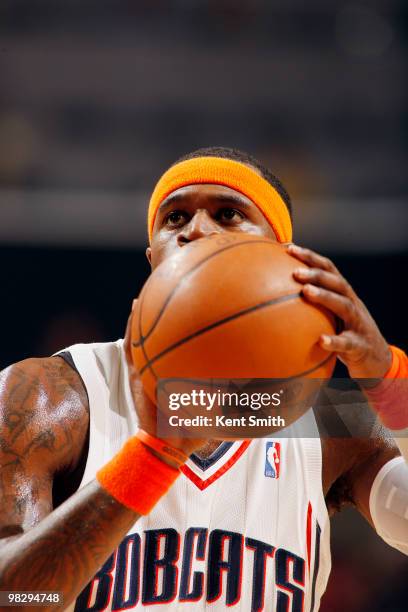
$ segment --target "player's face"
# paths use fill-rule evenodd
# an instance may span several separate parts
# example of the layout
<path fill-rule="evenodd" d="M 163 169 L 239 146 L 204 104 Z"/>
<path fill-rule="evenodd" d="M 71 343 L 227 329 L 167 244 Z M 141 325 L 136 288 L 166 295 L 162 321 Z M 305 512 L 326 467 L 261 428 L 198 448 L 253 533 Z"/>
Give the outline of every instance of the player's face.
<path fill-rule="evenodd" d="M 215 234 L 227 232 L 239 232 L 265 236 L 276 241 L 275 235 L 271 227 L 262 213 L 250 199 L 233 189 L 225 186 L 210 184 L 199 184 L 180 188 L 171 193 L 160 205 L 155 220 L 151 245 L 146 253 L 153 270 L 165 259 L 175 253 L 180 248 L 192 241 Z"/>

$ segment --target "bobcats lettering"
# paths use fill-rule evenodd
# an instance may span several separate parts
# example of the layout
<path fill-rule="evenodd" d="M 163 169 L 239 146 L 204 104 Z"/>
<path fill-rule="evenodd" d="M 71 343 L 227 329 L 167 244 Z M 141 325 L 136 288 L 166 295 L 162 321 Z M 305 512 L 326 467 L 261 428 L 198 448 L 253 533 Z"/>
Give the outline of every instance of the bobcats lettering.
<path fill-rule="evenodd" d="M 209 603 L 219 601 L 230 608 L 239 603 L 243 585 L 251 590 L 251 612 L 262 611 L 265 606 L 265 591 L 270 580 L 275 582 L 268 588 L 277 591 L 276 608 L 279 612 L 302 612 L 304 606 L 305 560 L 286 550 L 235 532 L 215 529 L 210 532 L 204 527 L 190 527 L 182 537 L 175 529 L 161 529 L 147 530 L 144 535 L 143 548 L 140 535 L 136 533 L 127 536 L 76 600 L 75 612 L 103 611 L 110 605 L 112 611 L 133 609 L 138 603 L 145 606 L 169 603 L 175 599 L 182 603 L 198 602 L 203 599 Z"/>

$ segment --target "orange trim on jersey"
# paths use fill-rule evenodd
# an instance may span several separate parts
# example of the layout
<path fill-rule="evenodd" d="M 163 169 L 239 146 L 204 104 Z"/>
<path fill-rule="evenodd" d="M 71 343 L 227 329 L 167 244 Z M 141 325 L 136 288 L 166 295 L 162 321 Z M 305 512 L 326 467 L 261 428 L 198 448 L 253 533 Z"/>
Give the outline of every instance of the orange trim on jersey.
<path fill-rule="evenodd" d="M 242 442 L 240 446 L 230 458 L 227 462 L 222 465 L 213 475 L 204 480 L 202 479 L 185 464 L 180 467 L 180 471 L 186 476 L 201 490 L 205 489 L 219 478 L 225 473 L 234 465 L 249 446 L 252 440 L 247 440 Z"/>
<path fill-rule="evenodd" d="M 252 168 L 242 163 L 233 160 L 216 157 L 204 156 L 183 161 L 169 168 L 158 181 L 151 197 L 148 210 L 148 229 L 149 243 L 152 239 L 153 227 L 159 206 L 171 193 L 182 187 L 197 184 L 216 184 L 229 187 L 245 195 L 255 204 L 265 217 L 272 228 L 279 242 L 290 242 L 292 238 L 292 224 L 288 208 L 281 196 L 272 185 Z"/>

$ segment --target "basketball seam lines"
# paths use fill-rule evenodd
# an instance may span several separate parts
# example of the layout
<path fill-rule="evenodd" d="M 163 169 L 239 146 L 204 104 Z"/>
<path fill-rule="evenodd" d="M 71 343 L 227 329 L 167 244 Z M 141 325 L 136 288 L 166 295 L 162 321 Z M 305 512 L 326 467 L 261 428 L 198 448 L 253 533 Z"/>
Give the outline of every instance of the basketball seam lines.
<path fill-rule="evenodd" d="M 254 381 L 268 381 L 272 380 L 285 382 L 292 381 L 307 375 L 313 372 L 317 369 L 326 364 L 329 360 L 335 356 L 334 353 L 330 353 L 321 361 L 312 367 L 298 374 L 293 375 L 286 377 L 280 377 L 271 379 L 269 378 L 252 378 L 250 384 Z M 172 378 L 160 379 L 166 381 L 166 383 L 171 382 L 193 382 L 199 384 L 203 382 L 203 379 L 196 379 L 180 377 L 170 377 Z M 212 381 L 217 380 L 226 380 L 224 379 L 217 379 L 211 378 Z M 239 379 L 232 379 L 227 380 L 241 380 Z M 248 388 L 245 385 L 244 389 Z M 163 387 L 159 387 L 160 390 Z"/>
<path fill-rule="evenodd" d="M 185 281 L 188 276 L 197 270 L 202 265 L 220 253 L 233 248 L 248 244 L 265 244 L 269 245 L 271 244 L 276 245 L 276 243 L 268 240 L 248 240 L 224 247 L 214 252 L 207 256 L 199 262 L 182 277 L 169 294 L 164 303 L 150 329 L 145 336 L 142 335 L 141 330 L 141 324 L 139 328 L 140 341 L 132 343 L 135 348 L 140 345 L 142 346 L 145 340 L 147 340 L 157 325 L 166 308 L 181 284 Z M 141 308 L 140 313 L 139 322 L 141 322 Z"/>
<path fill-rule="evenodd" d="M 145 348 L 144 343 L 144 339 L 142 335 L 142 328 L 141 330 L 142 325 L 141 321 L 142 317 L 142 312 L 143 302 L 145 293 L 143 290 L 141 296 L 141 301 L 139 311 L 139 318 L 138 322 L 139 332 L 139 336 L 141 339 L 140 346 L 147 364 L 149 362 L 147 354 Z M 156 381 L 158 378 L 155 372 L 151 366 L 149 368 Z M 135 342 L 131 344 L 135 345 Z"/>
<path fill-rule="evenodd" d="M 295 292 L 297 293 L 282 296 L 278 298 L 274 298 L 262 303 L 258 304 L 237 312 L 224 318 L 214 322 L 177 341 L 159 353 L 145 364 L 140 371 L 140 376 L 149 367 L 151 370 L 151 364 L 164 356 L 164 355 L 192 339 L 226 323 L 247 314 L 266 307 L 301 297 L 301 292 Z"/>

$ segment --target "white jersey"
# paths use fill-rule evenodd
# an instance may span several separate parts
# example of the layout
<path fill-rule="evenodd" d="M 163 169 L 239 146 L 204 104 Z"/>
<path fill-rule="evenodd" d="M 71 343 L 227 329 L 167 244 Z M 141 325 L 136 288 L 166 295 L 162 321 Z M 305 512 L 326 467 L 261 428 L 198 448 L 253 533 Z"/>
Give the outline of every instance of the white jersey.
<path fill-rule="evenodd" d="M 302 419 L 311 418 L 314 432 L 310 438 L 288 437 L 277 437 L 223 443 L 208 459 L 202 460 L 193 455 L 183 467 L 181 476 L 148 516 L 140 518 L 76 601 L 66 610 L 79 612 L 90 610 L 143 610 L 161 603 L 163 610 L 186 612 L 199 610 L 222 611 L 316 612 L 330 573 L 329 519 L 322 489 L 322 451 L 313 412 L 309 411 Z M 137 422 L 129 387 L 123 340 L 112 343 L 74 345 L 68 349 L 87 389 L 90 409 L 90 441 L 88 457 L 81 487 L 91 481 L 99 468 L 108 462 L 137 430 Z"/>

